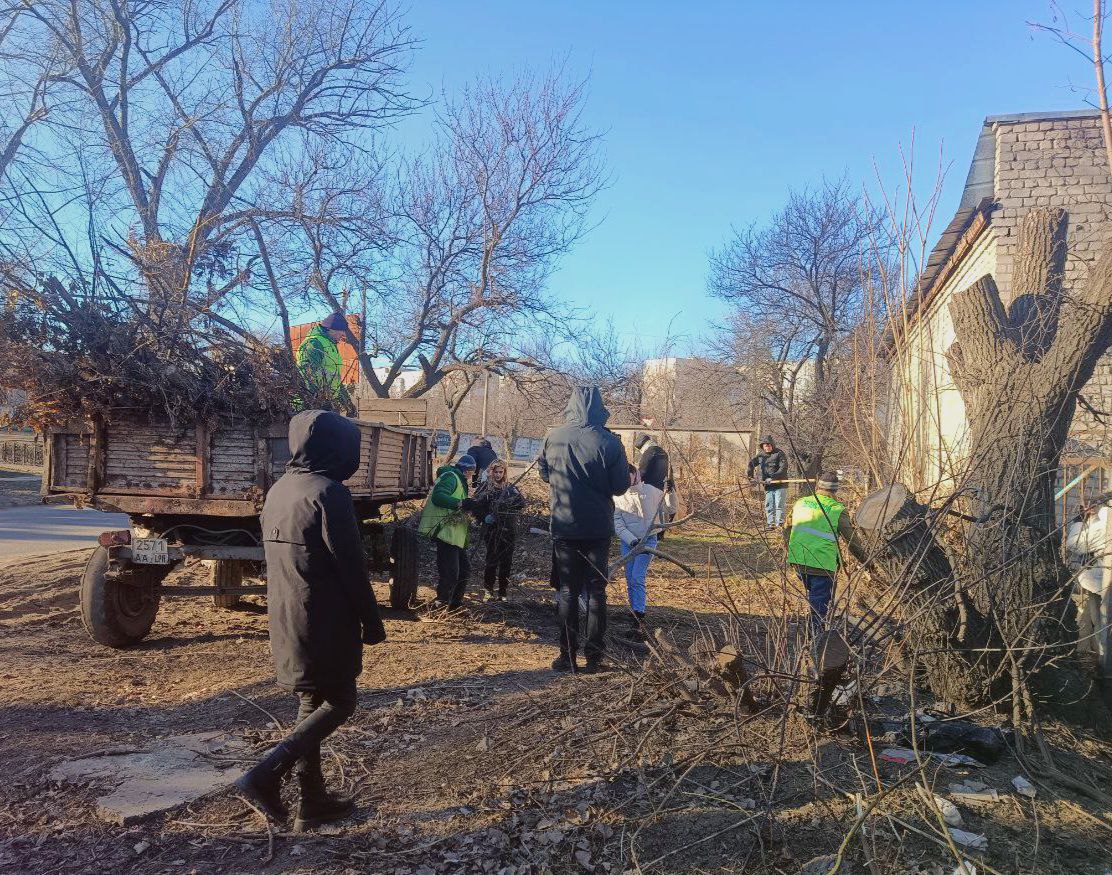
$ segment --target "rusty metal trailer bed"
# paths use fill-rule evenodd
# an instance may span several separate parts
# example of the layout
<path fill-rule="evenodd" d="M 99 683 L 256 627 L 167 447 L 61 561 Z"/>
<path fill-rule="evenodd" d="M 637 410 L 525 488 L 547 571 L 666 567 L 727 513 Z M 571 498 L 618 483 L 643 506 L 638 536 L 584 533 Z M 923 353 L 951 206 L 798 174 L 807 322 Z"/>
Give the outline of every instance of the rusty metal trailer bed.
<path fill-rule="evenodd" d="M 211 595 L 218 607 L 232 607 L 244 594 L 265 593 L 265 584 L 244 584 L 244 576 L 261 576 L 263 559 L 258 517 L 267 490 L 280 477 L 289 458 L 286 422 L 260 426 L 230 421 L 173 425 L 118 411 L 105 421 L 81 423 L 53 429 L 46 435 L 43 493 L 50 500 L 72 499 L 77 505 L 129 514 L 133 530 L 104 533 L 84 572 L 81 588 L 82 618 L 92 638 L 105 645 L 119 647 L 138 642 L 150 631 L 162 595 Z M 413 529 L 395 523 L 389 529 L 380 518 L 384 508 L 426 496 L 432 481 L 432 443 L 429 433 L 355 419 L 362 434 L 360 468 L 347 482 L 368 544 L 371 570 L 389 575 L 392 606 L 408 608 L 417 592 L 417 540 Z M 166 586 L 162 583 L 171 570 L 189 557 L 206 560 L 211 570 L 211 586 Z"/>

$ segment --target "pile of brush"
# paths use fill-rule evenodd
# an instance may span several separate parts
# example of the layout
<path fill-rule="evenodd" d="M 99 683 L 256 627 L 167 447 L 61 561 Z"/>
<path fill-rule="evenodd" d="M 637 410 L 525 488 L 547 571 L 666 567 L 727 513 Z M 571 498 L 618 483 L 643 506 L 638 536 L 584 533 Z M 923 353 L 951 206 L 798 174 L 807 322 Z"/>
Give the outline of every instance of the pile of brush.
<path fill-rule="evenodd" d="M 7 419 L 43 428 L 64 421 L 98 416 L 110 418 L 113 410 L 141 411 L 152 420 L 192 421 L 226 416 L 253 422 L 274 421 L 288 416 L 299 387 L 296 371 L 285 347 L 237 335 L 202 316 L 191 320 L 158 318 L 133 308 L 107 305 L 102 301 L 74 301 L 69 307 L 49 307 L 23 296 L 5 306 L 0 321 L 0 386 L 7 395 Z"/>

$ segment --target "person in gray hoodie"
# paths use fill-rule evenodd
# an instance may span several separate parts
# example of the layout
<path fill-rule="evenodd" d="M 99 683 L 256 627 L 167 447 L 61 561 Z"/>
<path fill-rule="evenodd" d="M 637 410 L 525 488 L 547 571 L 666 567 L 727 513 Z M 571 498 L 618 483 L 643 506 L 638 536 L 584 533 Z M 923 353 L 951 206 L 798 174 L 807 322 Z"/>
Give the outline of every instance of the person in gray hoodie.
<path fill-rule="evenodd" d="M 585 592 L 588 603 L 587 638 L 584 649 L 586 659 L 585 672 L 599 671 L 605 651 L 607 564 L 613 532 L 614 497 L 627 492 L 631 482 L 625 450 L 619 438 L 604 427 L 609 417 L 597 387 L 583 387 L 573 390 L 565 412 L 566 424 L 553 430 L 545 440 L 538 463 L 539 476 L 550 486 L 550 509 L 555 572 L 558 585 L 561 628 L 560 655 L 552 664 L 555 671 L 576 671 L 579 595 Z"/>

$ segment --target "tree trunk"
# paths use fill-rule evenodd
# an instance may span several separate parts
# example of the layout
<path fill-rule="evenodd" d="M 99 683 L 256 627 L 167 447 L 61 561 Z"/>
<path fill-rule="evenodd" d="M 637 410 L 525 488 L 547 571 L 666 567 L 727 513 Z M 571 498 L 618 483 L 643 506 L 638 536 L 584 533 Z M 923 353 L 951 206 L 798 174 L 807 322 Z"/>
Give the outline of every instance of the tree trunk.
<path fill-rule="evenodd" d="M 1017 249 L 1014 294 L 1010 307 L 1005 308 L 990 275 L 955 296 L 950 306 L 957 340 L 948 353 L 952 375 L 965 403 L 969 437 L 966 475 L 957 485 L 967 517 L 961 554 L 956 557 L 958 590 L 967 594 L 973 608 L 959 641 L 967 647 L 985 648 L 983 658 L 966 660 L 978 669 L 970 674 L 968 700 L 986 701 L 992 693 L 1011 689 L 1006 677 L 1014 658 L 1021 669 L 1032 670 L 1064 642 L 1069 576 L 1060 559 L 1053 501 L 1054 481 L 1080 390 L 1092 375 L 1099 358 L 1109 347 L 1112 318 L 1112 252 L 1106 250 L 1095 263 L 1083 288 L 1063 295 L 1066 216 L 1060 209 L 1041 209 L 1030 212 L 1022 222 Z M 943 612 L 937 618 L 939 639 L 952 638 L 958 619 Z"/>
<path fill-rule="evenodd" d="M 984 621 L 954 575 L 950 558 L 935 534 L 937 513 L 918 502 L 903 484 L 895 484 L 866 496 L 854 514 L 854 531 L 846 546 L 870 576 L 888 588 L 881 614 L 897 613 L 904 629 L 904 652 L 911 669 L 920 674 L 934 694 L 947 701 L 962 702 L 979 697 L 978 691 L 988 686 L 988 674 L 984 662 Z"/>

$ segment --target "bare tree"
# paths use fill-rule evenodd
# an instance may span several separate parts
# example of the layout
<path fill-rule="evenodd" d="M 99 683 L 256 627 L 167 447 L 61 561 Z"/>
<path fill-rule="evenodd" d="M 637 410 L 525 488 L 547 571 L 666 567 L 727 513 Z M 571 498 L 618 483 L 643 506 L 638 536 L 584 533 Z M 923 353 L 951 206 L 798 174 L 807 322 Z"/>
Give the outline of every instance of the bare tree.
<path fill-rule="evenodd" d="M 785 207 L 763 227 L 751 226 L 736 232 L 731 241 L 711 255 L 710 292 L 733 305 L 725 346 L 778 417 L 799 462 L 819 466 L 827 432 L 822 426 L 838 375 L 835 365 L 870 302 L 861 267 L 876 227 L 866 203 L 852 194 L 845 180 L 825 183 L 817 191 L 792 191 Z"/>
<path fill-rule="evenodd" d="M 546 293 L 546 282 L 556 262 L 585 232 L 588 207 L 603 183 L 597 155 L 597 135 L 586 130 L 580 118 L 584 84 L 566 85 L 559 70 L 539 78 L 527 76 L 506 84 L 486 79 L 466 90 L 460 100 L 444 105 L 437 117 L 438 136 L 428 154 L 400 162 L 388 193 L 389 221 L 362 227 L 364 248 L 376 247 L 375 264 L 354 271 L 345 266 L 346 275 L 355 274 L 369 301 L 366 340 L 360 359 L 363 375 L 375 395 L 388 397 L 403 371 L 418 367 L 422 378 L 404 391 L 410 397 L 422 396 L 452 372 L 536 366 L 526 345 L 540 332 L 565 333 L 573 313 Z M 329 308 L 340 309 L 344 302 L 341 292 L 324 281 L 312 289 Z M 376 373 L 374 363 L 384 361 L 385 373 Z"/>
<path fill-rule="evenodd" d="M 139 278 L 148 309 L 157 321 L 166 311 L 208 315 L 250 276 L 253 222 L 275 210 L 259 198 L 265 169 L 286 149 L 324 141 L 340 148 L 357 142 L 361 133 L 389 122 L 411 106 L 399 85 L 400 66 L 411 43 L 390 6 L 358 0 L 327 0 L 314 4 L 266 4 L 252 0 L 192 0 L 178 4 L 146 0 L 87 0 L 81 3 L 43 0 L 12 6 L 0 15 L 0 28 L 30 16 L 45 39 L 27 33 L 8 41 L 6 63 L 46 67 L 46 53 L 56 53 L 70 74 L 59 80 L 56 90 L 63 99 L 44 122 L 35 143 L 63 183 L 59 187 L 29 175 L 7 187 L 6 195 L 17 200 L 21 223 L 7 223 L 2 241 L 10 256 L 66 255 L 56 267 L 85 285 L 106 284 L 117 294 L 136 297 L 128 288 Z M 38 235 L 42 247 L 27 243 L 28 235 Z"/>
<path fill-rule="evenodd" d="M 0 179 L 4 178 L 9 167 L 24 148 L 27 137 L 33 126 L 43 121 L 51 110 L 51 98 L 65 71 L 61 56 L 46 30 L 26 6 L 17 6 L 0 14 Z M 39 42 L 39 51 L 34 59 L 25 58 L 20 48 L 32 41 Z"/>

